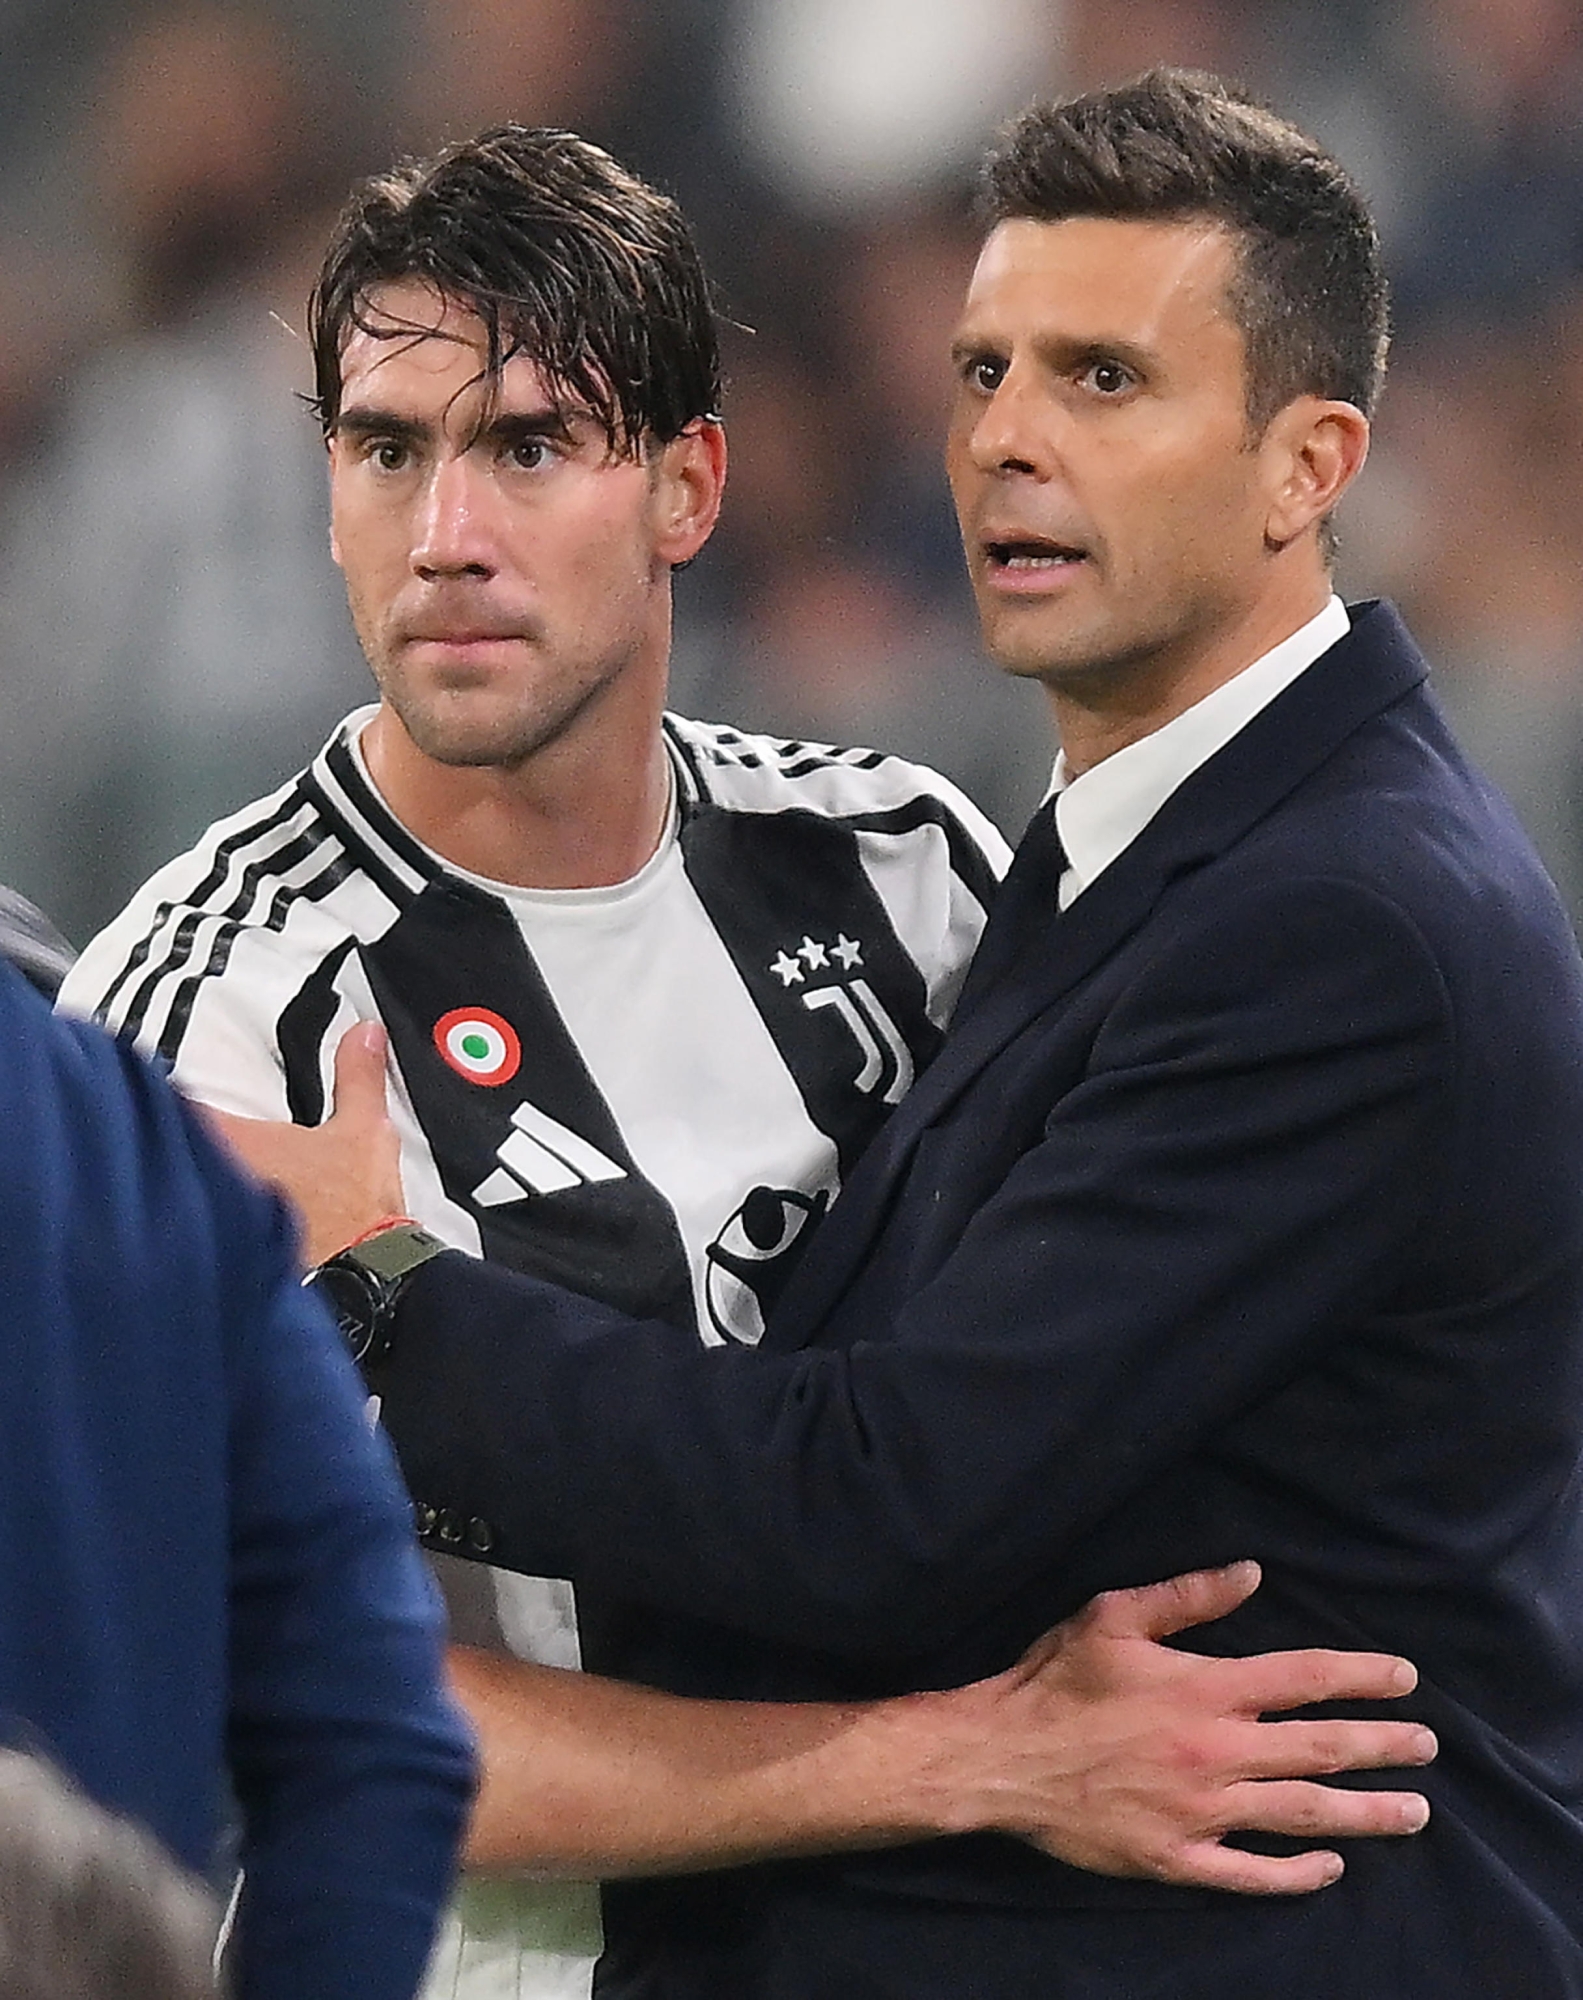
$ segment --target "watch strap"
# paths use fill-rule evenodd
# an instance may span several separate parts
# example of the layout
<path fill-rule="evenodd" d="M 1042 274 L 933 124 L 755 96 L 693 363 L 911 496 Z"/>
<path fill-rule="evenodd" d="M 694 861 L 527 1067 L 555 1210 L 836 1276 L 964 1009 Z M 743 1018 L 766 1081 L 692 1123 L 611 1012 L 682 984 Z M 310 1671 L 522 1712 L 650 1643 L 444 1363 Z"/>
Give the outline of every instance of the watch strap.
<path fill-rule="evenodd" d="M 337 1258 L 361 1265 L 388 1285 L 395 1285 L 429 1260 L 452 1247 L 413 1221 L 401 1220 L 379 1230 L 339 1253 Z"/>

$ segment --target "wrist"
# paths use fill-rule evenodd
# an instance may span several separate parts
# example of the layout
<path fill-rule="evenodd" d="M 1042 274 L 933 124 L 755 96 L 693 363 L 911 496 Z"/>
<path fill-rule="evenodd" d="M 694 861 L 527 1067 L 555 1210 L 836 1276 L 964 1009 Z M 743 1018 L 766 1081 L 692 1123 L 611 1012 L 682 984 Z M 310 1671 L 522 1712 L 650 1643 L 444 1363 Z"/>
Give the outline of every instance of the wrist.
<path fill-rule="evenodd" d="M 331 1255 L 338 1256 L 348 1251 L 357 1249 L 388 1230 L 399 1228 L 418 1230 L 420 1226 L 415 1219 L 405 1214 L 391 1213 L 384 1216 L 364 1229 Z M 331 1259 L 327 1257 L 320 1263 L 328 1263 Z"/>
<path fill-rule="evenodd" d="M 304 1281 L 325 1301 L 370 1389 L 379 1391 L 381 1375 L 391 1356 L 397 1305 L 413 1274 L 450 1246 L 406 1217 L 387 1218 L 308 1273 Z"/>
<path fill-rule="evenodd" d="M 986 1682 L 948 1691 L 926 1691 L 875 1702 L 864 1717 L 862 1727 L 869 1742 L 876 1802 L 885 1816 L 884 1830 L 895 1840 L 935 1838 L 1004 1828 L 1011 1810 L 1004 1785 L 1009 1760 Z"/>
<path fill-rule="evenodd" d="M 898 1780 L 896 1809 L 933 1837 L 991 1832 L 1032 1839 L 1049 1849 L 1055 1828 L 1081 1810 L 1092 1757 L 1083 1740 L 1081 1705 L 1047 1683 L 1036 1691 L 1016 1669 L 953 1689 L 921 1693 L 880 1704 L 892 1740 Z"/>

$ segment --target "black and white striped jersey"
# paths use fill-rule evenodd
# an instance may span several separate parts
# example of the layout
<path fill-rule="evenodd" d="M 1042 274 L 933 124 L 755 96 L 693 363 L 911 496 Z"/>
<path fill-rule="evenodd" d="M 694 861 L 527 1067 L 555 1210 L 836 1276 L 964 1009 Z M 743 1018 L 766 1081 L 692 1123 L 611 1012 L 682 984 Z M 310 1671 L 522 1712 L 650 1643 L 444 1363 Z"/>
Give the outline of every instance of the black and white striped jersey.
<path fill-rule="evenodd" d="M 937 1046 L 1007 851 L 997 832 L 947 780 L 893 757 L 781 741 L 668 716 L 664 731 L 675 779 L 672 830 L 637 876 L 612 888 L 544 892 L 485 882 L 447 865 L 404 830 L 372 788 L 356 746 L 366 709 L 350 717 L 307 771 L 272 796 L 218 823 L 190 852 L 162 868 L 83 954 L 61 997 L 167 1061 L 185 1092 L 228 1111 L 314 1123 L 324 1114 L 337 1041 L 354 1021 L 381 1019 L 391 1034 L 392 1091 L 410 1211 L 445 1240 L 632 1310 L 694 1328 L 705 1341 L 756 1339 L 767 1307 L 847 1169 Z"/>
<path fill-rule="evenodd" d="M 82 955 L 61 997 L 164 1059 L 188 1095 L 240 1114 L 315 1123 L 324 1115 L 340 1035 L 361 1019 L 386 1024 L 408 1211 L 447 1241 L 643 1315 L 664 1316 L 710 1342 L 757 1340 L 764 1315 L 848 1168 L 938 1045 L 1007 853 L 992 825 L 946 780 L 895 758 L 770 739 L 668 716 L 664 728 L 675 783 L 672 825 L 654 856 L 633 879 L 606 889 L 540 892 L 486 882 L 447 865 L 403 829 L 372 788 L 356 745 L 371 708 L 351 716 L 305 774 L 225 821 L 156 875 Z M 505 1990 L 538 2000 L 586 1997 L 600 1931 L 591 1888 L 526 1881 L 465 1886 L 442 1929 L 424 2000 L 481 2000 Z M 569 1585 L 442 1564 L 456 1635 L 558 1665 L 576 1665 L 579 1650 Z"/>

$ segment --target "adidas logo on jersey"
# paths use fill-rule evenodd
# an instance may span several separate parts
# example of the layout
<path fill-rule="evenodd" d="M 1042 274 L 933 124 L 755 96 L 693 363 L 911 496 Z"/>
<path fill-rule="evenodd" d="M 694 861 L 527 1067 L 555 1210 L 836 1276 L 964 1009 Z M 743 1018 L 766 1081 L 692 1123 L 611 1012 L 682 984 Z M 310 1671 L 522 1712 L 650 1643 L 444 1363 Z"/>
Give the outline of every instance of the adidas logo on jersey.
<path fill-rule="evenodd" d="M 526 1100 L 512 1112 L 513 1129 L 497 1151 L 498 1166 L 471 1194 L 479 1206 L 498 1207 L 533 1196 L 550 1194 L 576 1187 L 627 1178 L 627 1170 Z"/>

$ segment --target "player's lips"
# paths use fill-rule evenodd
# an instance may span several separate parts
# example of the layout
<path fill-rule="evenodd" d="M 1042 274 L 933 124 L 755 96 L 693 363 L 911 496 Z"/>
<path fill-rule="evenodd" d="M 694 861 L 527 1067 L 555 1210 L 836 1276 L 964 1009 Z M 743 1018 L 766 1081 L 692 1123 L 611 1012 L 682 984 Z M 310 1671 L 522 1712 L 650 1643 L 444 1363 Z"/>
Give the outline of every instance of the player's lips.
<path fill-rule="evenodd" d="M 517 660 L 522 644 L 530 637 L 524 622 L 458 622 L 445 624 L 425 621 L 399 628 L 398 645 L 402 651 L 432 667 L 488 672 L 508 668 Z"/>
<path fill-rule="evenodd" d="M 494 644 L 520 637 L 521 631 L 518 625 L 455 624 L 410 626 L 403 629 L 400 636 L 405 643 L 434 645 L 446 647 L 470 647 Z"/>
<path fill-rule="evenodd" d="M 998 593 L 1035 594 L 1061 586 L 1090 561 L 1089 549 L 1080 544 L 1009 528 L 980 535 L 978 572 L 982 580 Z"/>

